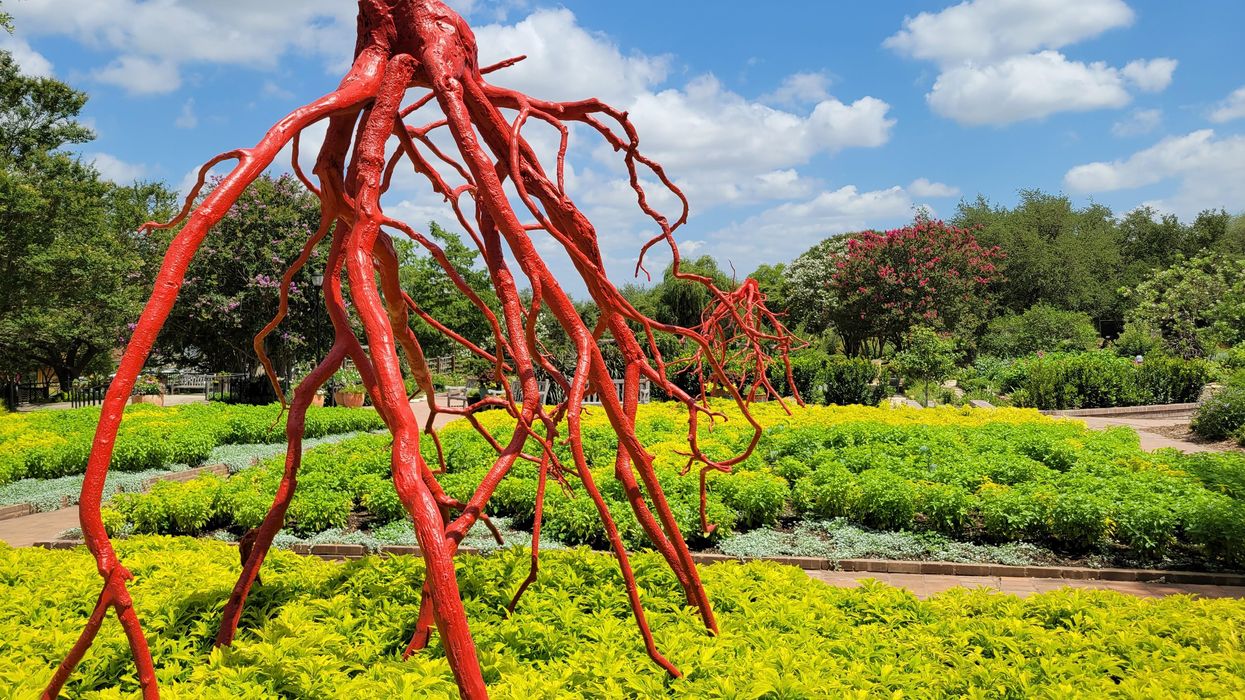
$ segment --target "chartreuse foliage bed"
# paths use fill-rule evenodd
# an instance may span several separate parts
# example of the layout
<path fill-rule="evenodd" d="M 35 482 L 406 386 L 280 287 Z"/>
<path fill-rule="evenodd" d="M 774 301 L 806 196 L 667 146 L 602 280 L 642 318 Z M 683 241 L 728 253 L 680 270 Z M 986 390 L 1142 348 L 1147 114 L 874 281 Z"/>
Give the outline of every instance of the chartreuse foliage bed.
<path fill-rule="evenodd" d="M 128 472 L 159 468 L 172 463 L 199 465 L 220 445 L 284 442 L 284 415 L 278 405 L 254 406 L 207 403 L 164 408 L 145 405 L 127 406 L 112 457 L 112 468 Z M 67 410 L 0 414 L 0 485 L 25 478 L 53 478 L 83 473 L 101 411 L 98 407 Z M 313 407 L 307 412 L 306 436 L 312 438 L 348 432 L 381 429 L 383 424 L 376 412 L 334 408 Z"/>
<path fill-rule="evenodd" d="M 775 403 L 753 406 L 766 431 L 754 454 L 730 475 L 710 474 L 706 512 L 718 529 L 707 535 L 700 531 L 698 474 L 679 475 L 686 462 L 686 423 L 675 404 L 644 404 L 638 414 L 636 432 L 652 455 L 676 519 L 694 547 L 712 547 L 726 534 L 774 524 L 785 514 L 811 520 L 839 519 L 881 531 L 926 532 L 962 541 L 988 543 L 1031 543 L 1075 556 L 1098 555 L 1134 564 L 1244 568 L 1245 552 L 1245 455 L 1182 455 L 1173 451 L 1145 453 L 1131 429 L 1093 431 L 1074 420 L 1054 420 L 1027 409 L 812 407 L 786 415 Z M 276 459 L 225 480 L 208 477 L 186 484 L 161 484 L 149 494 L 118 496 L 104 517 L 114 532 L 197 534 L 224 527 L 239 534 L 259 523 L 277 488 L 283 463 Z M 374 527 L 405 516 L 389 479 L 388 436 L 375 434 L 308 451 L 286 526 L 302 536 L 347 526 L 351 512 L 367 511 Z M 646 541 L 613 477 L 615 438 L 601 410 L 593 410 L 585 417 L 583 435 L 589 462 L 628 546 L 642 547 Z M 441 435 L 448 472 L 438 478 L 451 495 L 465 500 L 490 467 L 495 452 L 464 421 L 447 426 Z M 593 503 L 578 490 L 573 498 L 552 485 L 546 492 L 543 535 L 566 544 L 609 548 Z M 536 467 L 521 461 L 501 483 L 487 507 L 492 514 L 508 517 L 517 528 L 531 528 L 536 490 Z M 735 409 L 720 406 L 731 420 L 702 428 L 700 443 L 710 455 L 724 456 L 740 451 L 752 433 Z M 481 413 L 480 422 L 504 442 L 514 422 L 504 411 Z M 425 458 L 436 464 L 431 441 L 425 441 Z"/>
<path fill-rule="evenodd" d="M 1069 589 L 1021 599 L 994 592 L 956 589 L 922 602 L 905 591 L 874 583 L 855 590 L 834 588 L 810 579 L 798 569 L 760 562 L 702 567 L 705 584 L 720 616 L 722 635 L 709 638 L 685 603 L 669 570 L 653 554 L 636 556 L 636 569 L 658 644 L 687 675 L 671 680 L 645 657 L 610 555 L 583 549 L 550 551 L 543 560 L 539 580 L 510 619 L 502 614 L 528 563 L 524 549 L 461 558 L 457 571 L 493 698 L 736 698 L 893 697 L 1091 698 L 1228 697 L 1245 693 L 1245 602 L 1172 597 L 1145 601 L 1122 594 Z M 132 591 L 146 622 L 164 698 L 454 698 L 458 693 L 438 645 L 404 663 L 399 658 L 418 606 L 424 564 L 415 557 L 373 558 L 342 564 L 276 551 L 269 558 L 232 650 L 211 649 L 220 610 L 237 573 L 237 550 L 222 543 L 181 538 L 137 537 L 119 542 L 119 552 L 136 577 Z M 98 577 L 85 550 L 0 549 L 0 696 L 34 697 L 72 642 L 92 606 Z M 74 698 L 132 698 L 138 690 L 120 627 L 111 620 L 64 692 Z"/>

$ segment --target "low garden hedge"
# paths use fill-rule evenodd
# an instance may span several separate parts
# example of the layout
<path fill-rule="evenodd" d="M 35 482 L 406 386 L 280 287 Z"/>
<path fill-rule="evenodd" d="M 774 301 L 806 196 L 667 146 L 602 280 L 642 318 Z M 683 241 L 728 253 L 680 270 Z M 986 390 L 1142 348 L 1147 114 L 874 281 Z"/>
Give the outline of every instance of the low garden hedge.
<path fill-rule="evenodd" d="M 284 442 L 284 416 L 278 406 L 248 406 L 205 403 L 164 408 L 146 405 L 128 406 L 117 437 L 111 467 L 121 471 L 142 471 L 173 463 L 195 465 L 201 464 L 216 446 L 227 445 Z M 53 478 L 84 473 L 100 411 L 95 407 L 57 411 L 49 410 L 0 415 L 0 485 L 24 478 Z M 332 434 L 383 428 L 383 423 L 374 411 L 311 407 L 306 417 L 306 436 L 311 438 Z"/>
<path fill-rule="evenodd" d="M 1202 389 L 1215 373 L 1214 365 L 1204 360 L 1188 360 L 1155 354 L 1145 357 L 1142 363 L 1104 351 L 1035 355 L 999 364 L 993 371 L 999 390 L 1009 396 L 1014 405 L 1053 410 L 1120 407 L 1139 405 L 1183 403 L 1196 401 Z"/>
<path fill-rule="evenodd" d="M 635 569 L 658 646 L 685 674 L 672 680 L 645 657 L 613 557 L 584 549 L 543 553 L 539 578 L 511 617 L 504 608 L 528 568 L 527 551 L 517 548 L 486 557 L 462 556 L 458 579 L 491 695 L 499 700 L 564 697 L 655 698 L 957 697 L 1227 697 L 1245 694 L 1245 601 L 1176 596 L 1148 601 L 1113 592 L 1065 589 L 1024 599 L 982 589 L 955 589 L 926 600 L 876 582 L 855 589 L 835 588 L 811 579 L 799 569 L 761 562 L 702 566 L 702 575 L 722 631 L 710 637 L 678 591 L 677 583 L 658 555 L 637 555 Z M 424 565 L 416 557 L 368 558 L 344 564 L 279 552 L 271 553 L 233 646 L 215 651 L 211 645 L 222 607 L 238 573 L 237 551 L 221 543 L 152 537 L 119 542 L 118 551 L 135 578 L 130 587 L 147 632 L 164 697 L 174 698 L 458 697 L 436 635 L 430 648 L 403 663 L 401 655 L 418 610 Z M 96 599 L 101 581 L 85 550 L 0 549 L 0 687 L 13 697 L 35 697 L 72 644 Z M 91 700 L 136 696 L 138 688 L 122 630 L 110 620 L 65 689 L 66 696 Z"/>
<path fill-rule="evenodd" d="M 651 404 L 640 407 L 636 432 L 653 455 L 678 523 L 694 548 L 714 546 L 723 535 L 777 523 L 785 514 L 812 520 L 839 518 L 879 530 L 930 532 L 969 542 L 1037 544 L 1070 555 L 1099 554 L 1161 566 L 1169 556 L 1222 567 L 1245 568 L 1245 454 L 1183 455 L 1175 451 L 1143 452 L 1133 431 L 1124 428 L 1093 432 L 1077 421 L 1048 418 L 1027 409 L 811 407 L 787 415 L 775 404 L 758 405 L 755 412 L 767 430 L 753 455 L 728 475 L 710 473 L 708 515 L 719 526 L 711 535 L 699 532 L 697 474 L 678 475 L 686 463 L 685 418 L 675 404 Z M 287 521 L 292 531 L 304 535 L 346 526 L 352 512 L 364 511 L 376 526 L 405 517 L 389 479 L 389 438 L 377 434 L 307 451 Z M 119 494 L 105 515 L 115 532 L 196 534 L 224 526 L 239 533 L 260 523 L 280 479 L 282 460 L 273 459 L 224 481 L 211 476 L 186 484 L 161 484 L 149 494 Z M 601 410 L 592 410 L 584 419 L 584 443 L 594 475 L 627 542 L 634 547 L 646 542 L 612 473 L 615 439 Z M 604 530 L 590 500 L 578 489 L 568 494 L 551 481 L 546 497 L 544 535 L 567 544 L 607 548 Z M 450 494 L 465 501 L 493 461 L 492 449 L 462 421 L 446 427 L 441 435 L 449 471 L 438 478 Z M 536 489 L 536 467 L 520 462 L 500 484 L 488 506 L 489 513 L 510 517 L 515 527 L 531 527 Z M 710 456 L 725 457 L 742 448 L 751 433 L 737 411 L 723 404 L 728 420 L 702 432 L 701 445 Z M 497 411 L 480 414 L 481 423 L 503 442 L 513 422 L 506 413 Z M 430 441 L 425 441 L 425 458 L 436 464 Z"/>

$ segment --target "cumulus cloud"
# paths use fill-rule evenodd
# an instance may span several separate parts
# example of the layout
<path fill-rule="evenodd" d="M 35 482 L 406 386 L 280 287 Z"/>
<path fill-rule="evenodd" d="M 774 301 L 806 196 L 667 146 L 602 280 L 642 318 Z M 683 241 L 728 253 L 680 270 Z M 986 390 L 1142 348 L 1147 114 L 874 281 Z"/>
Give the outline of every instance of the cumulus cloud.
<path fill-rule="evenodd" d="M 179 70 L 176 64 L 170 61 L 131 55 L 123 55 L 105 67 L 94 72 L 92 77 L 101 82 L 118 86 L 130 93 L 139 95 L 167 93 L 177 89 L 181 82 Z"/>
<path fill-rule="evenodd" d="M 9 51 L 24 75 L 35 77 L 51 77 L 54 73 L 53 63 L 37 51 L 26 41 L 0 30 L 0 50 Z"/>
<path fill-rule="evenodd" d="M 922 177 L 915 180 L 907 186 L 907 190 L 913 197 L 930 198 L 941 198 L 954 197 L 960 195 L 960 188 L 938 182 L 932 182 L 926 178 Z"/>
<path fill-rule="evenodd" d="M 1161 125 L 1163 116 L 1161 109 L 1138 109 L 1133 111 L 1126 117 L 1112 124 L 1111 131 L 1113 135 L 1124 138 L 1147 134 L 1155 130 Z"/>
<path fill-rule="evenodd" d="M 1209 115 L 1211 121 L 1217 123 L 1223 123 L 1245 117 L 1245 86 L 1237 89 L 1216 105 Z"/>
<path fill-rule="evenodd" d="M 92 48 L 118 54 L 109 64 L 93 72 L 99 80 L 141 94 L 170 93 L 180 85 L 180 68 L 185 64 L 210 63 L 262 68 L 273 68 L 282 56 L 292 51 L 322 57 L 327 65 L 338 65 L 349 58 L 353 45 L 355 4 L 338 0 L 268 0 L 264 2 L 194 2 L 190 0 L 164 0 L 156 3 L 137 0 L 26 0 L 4 6 L 27 35 L 67 35 Z"/>
<path fill-rule="evenodd" d="M 1169 86 L 1178 63 L 1175 59 L 1165 58 L 1157 58 L 1149 60 L 1136 60 L 1129 63 L 1120 71 L 1124 78 L 1141 90 L 1148 92 L 1156 92 L 1164 90 Z"/>
<path fill-rule="evenodd" d="M 644 152 L 661 162 L 690 197 L 695 215 L 743 204 L 791 208 L 778 212 L 816 236 L 839 226 L 866 226 L 874 212 L 906 214 L 911 204 L 903 187 L 871 192 L 842 187 L 825 200 L 815 196 L 822 184 L 802 171 L 812 161 L 851 148 L 870 148 L 886 144 L 895 123 L 888 103 L 870 95 L 833 95 L 828 73 L 807 72 L 790 76 L 759 100 L 734 92 L 712 75 L 685 74 L 672 56 L 647 54 L 622 47 L 609 36 L 583 27 L 569 9 L 540 9 L 511 22 L 505 15 L 526 4 L 520 0 L 456 0 L 456 7 L 493 22 L 475 27 L 484 65 L 525 53 L 525 61 L 490 76 L 491 82 L 557 101 L 598 97 L 629 113 L 640 133 Z M 288 55 L 310 56 L 339 71 L 353 48 L 355 3 L 338 0 L 270 0 L 265 3 L 126 0 L 25 0 L 10 9 L 28 35 L 65 35 L 105 57 L 91 72 L 96 79 L 137 94 L 166 93 L 185 83 L 198 65 L 217 64 L 274 70 Z M 620 159 L 591 129 L 572 127 L 572 154 L 567 163 L 568 190 L 602 232 L 602 253 L 615 272 L 629 269 L 639 244 L 653 235 L 654 226 L 639 212 Z M 386 208 L 417 225 L 432 217 L 447 221 L 447 208 L 409 168 L 399 168 Z M 543 158 L 557 152 L 557 133 L 534 120 L 525 131 Z M 678 215 L 678 201 L 644 173 L 651 203 L 667 214 Z M 302 135 L 301 162 L 309 170 L 323 135 L 323 122 Z M 145 171 L 102 155 L 96 162 L 122 180 Z M 194 102 L 185 101 L 177 125 L 191 129 L 198 120 Z M 263 96 L 288 98 L 290 92 L 274 77 L 262 87 Z M 692 240 L 718 243 L 706 235 L 708 226 L 699 223 Z M 274 170 L 288 169 L 289 148 L 277 158 Z M 714 228 L 730 221 L 729 213 L 714 218 Z M 188 172 L 180 187 L 188 189 L 195 176 Z"/>
<path fill-rule="evenodd" d="M 692 80 L 683 88 L 639 95 L 631 105 L 631 115 L 643 137 L 647 149 L 670 168 L 738 166 L 766 169 L 802 164 L 818 153 L 833 152 L 849 147 L 871 147 L 885 143 L 895 122 L 886 116 L 890 105 L 876 98 L 865 96 L 849 104 L 831 97 L 818 103 L 807 113 L 780 110 L 747 99 L 725 88 L 713 76 L 702 76 Z"/>
<path fill-rule="evenodd" d="M 761 101 L 783 105 L 814 104 L 825 100 L 830 97 L 828 90 L 831 80 L 829 76 L 824 73 L 801 72 L 788 76 L 776 90 L 761 97 Z"/>
<path fill-rule="evenodd" d="M 884 41 L 884 46 L 919 59 L 934 61 L 944 65 L 965 62 L 989 62 L 1045 48 L 1060 48 L 1098 35 L 1107 30 L 1130 25 L 1134 19 L 1133 11 L 1121 0 L 970 0 L 935 13 L 923 12 L 915 17 L 905 17 L 903 29 Z"/>
<path fill-rule="evenodd" d="M 1123 106 L 1131 100 L 1119 72 L 1103 63 L 1088 64 L 1070 61 L 1055 50 L 1008 58 L 1000 63 L 980 66 L 966 65 L 947 70 L 939 76 L 926 99 L 935 112 L 964 124 L 975 125 L 991 124 L 998 125 L 1043 117 L 1059 111 L 1082 111 Z"/>
<path fill-rule="evenodd" d="M 860 191 L 855 185 L 847 185 L 834 190 L 824 191 L 808 199 L 778 204 L 742 221 L 715 232 L 711 237 L 718 259 L 732 259 L 753 264 L 790 259 L 829 235 L 899 223 L 911 216 L 913 202 L 907 191 L 899 186 L 876 190 Z M 758 239 L 767 242 L 763 251 L 758 251 L 756 243 Z"/>
<path fill-rule="evenodd" d="M 142 177 L 147 173 L 147 169 L 144 165 L 129 163 L 107 153 L 83 153 L 83 160 L 91 163 L 104 179 L 109 180 L 120 185 L 127 185 Z"/>
<path fill-rule="evenodd" d="M 1133 189 L 1174 179 L 1179 182 L 1172 196 L 1146 203 L 1160 210 L 1190 216 L 1204 208 L 1221 206 L 1225 202 L 1245 201 L 1245 136 L 1239 135 L 1217 139 L 1213 130 L 1205 129 L 1165 139 L 1124 159 L 1079 165 L 1070 169 L 1064 176 L 1065 185 L 1071 190 L 1084 193 L 1093 193 Z"/>
<path fill-rule="evenodd" d="M 884 41 L 884 46 L 906 55 L 938 64 L 940 72 L 926 99 L 933 111 L 965 125 L 1000 125 L 1041 118 L 1058 112 L 1118 108 L 1131 102 L 1128 86 L 1151 93 L 1167 88 L 1178 62 L 1171 58 L 1138 59 L 1118 69 L 1103 62 L 1072 61 L 1057 49 L 1097 36 L 1107 30 L 1130 25 L 1134 19 L 1133 11 L 1121 0 L 969 0 L 936 13 L 924 13 L 904 19 L 904 28 Z"/>
<path fill-rule="evenodd" d="M 480 62 L 486 65 L 519 55 L 527 55 L 526 60 L 490 76 L 491 82 L 552 100 L 571 100 L 594 96 L 613 103 L 625 103 L 666 80 L 671 60 L 670 56 L 626 55 L 608 36 L 590 32 L 579 25 L 573 13 L 568 9 L 539 10 L 513 25 L 490 24 L 475 29 L 481 53 Z"/>

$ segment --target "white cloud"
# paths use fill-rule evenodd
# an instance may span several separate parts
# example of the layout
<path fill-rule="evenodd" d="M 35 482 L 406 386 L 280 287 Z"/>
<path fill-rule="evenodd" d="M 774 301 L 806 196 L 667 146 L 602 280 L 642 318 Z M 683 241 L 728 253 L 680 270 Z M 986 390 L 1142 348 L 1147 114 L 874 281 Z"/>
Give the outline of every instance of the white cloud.
<path fill-rule="evenodd" d="M 1211 122 L 1222 123 L 1245 117 L 1245 86 L 1235 90 L 1223 100 L 1219 102 L 1209 115 Z"/>
<path fill-rule="evenodd" d="M 95 168 L 103 178 L 121 185 L 127 185 L 147 174 L 147 169 L 144 165 L 129 163 L 107 153 L 99 152 L 97 153 L 84 153 L 82 157 L 84 161 L 92 163 Z"/>
<path fill-rule="evenodd" d="M 339 0 L 268 0 L 264 2 L 169 0 L 146 2 L 138 0 L 28 0 L 4 5 L 26 35 L 67 35 L 93 49 L 118 54 L 109 65 L 94 71 L 99 80 L 145 94 L 173 91 L 178 85 L 181 65 L 200 63 L 214 63 L 264 69 L 273 68 L 284 54 L 295 52 L 322 57 L 327 65 L 339 65 L 350 57 L 354 43 L 356 4 Z"/>
<path fill-rule="evenodd" d="M 911 217 L 913 203 L 906 190 L 899 186 L 862 192 L 852 184 L 830 191 L 824 191 L 809 199 L 779 204 L 708 236 L 719 261 L 731 259 L 754 266 L 759 263 L 791 259 L 818 241 L 830 235 L 900 222 Z M 763 252 L 757 248 L 757 241 L 765 241 Z"/>
<path fill-rule="evenodd" d="M 47 58 L 37 51 L 24 39 L 14 36 L 4 31 L 0 31 L 0 49 L 11 53 L 15 61 L 25 75 L 35 77 L 51 77 L 54 73 L 53 65 Z"/>
<path fill-rule="evenodd" d="M 1121 0 L 969 0 L 935 13 L 922 12 L 915 17 L 905 17 L 903 29 L 884 41 L 884 46 L 915 58 L 933 61 L 945 65 L 968 61 L 979 62 L 993 61 L 1045 48 L 1056 49 L 1096 36 L 1109 29 L 1131 25 L 1134 18 L 1132 10 Z"/>
<path fill-rule="evenodd" d="M 830 98 L 828 90 L 831 80 L 829 76 L 824 73 L 801 72 L 788 76 L 776 90 L 761 97 L 762 102 L 786 105 L 815 104 Z"/>
<path fill-rule="evenodd" d="M 1175 59 L 1167 58 L 1157 58 L 1148 60 L 1135 60 L 1127 64 L 1121 70 L 1121 74 L 1130 82 L 1140 89 L 1147 92 L 1158 92 L 1164 90 L 1170 85 L 1174 71 L 1179 63 Z"/>
<path fill-rule="evenodd" d="M 1141 109 L 1133 110 L 1126 118 L 1116 121 L 1111 128 L 1111 133 L 1118 137 L 1129 137 L 1147 134 L 1155 130 L 1161 125 L 1163 116 L 1161 109 Z"/>
<path fill-rule="evenodd" d="M 1181 136 L 1167 138 L 1122 160 L 1089 163 L 1072 168 L 1065 174 L 1064 181 L 1068 188 L 1077 192 L 1092 193 L 1133 189 L 1174 179 L 1179 182 L 1173 195 L 1146 203 L 1160 210 L 1173 212 L 1183 216 L 1191 216 L 1201 209 L 1245 201 L 1245 136 L 1239 135 L 1216 139 L 1214 130 L 1204 129 Z"/>
<path fill-rule="evenodd" d="M 630 113 L 642 136 L 641 145 L 672 170 L 729 166 L 746 166 L 754 172 L 803 164 L 820 152 L 832 153 L 847 147 L 870 147 L 885 144 L 895 121 L 886 117 L 890 105 L 873 97 L 863 97 L 849 104 L 830 98 L 820 102 L 807 114 L 788 112 L 750 101 L 726 89 L 712 75 L 692 79 L 684 88 L 639 95 L 631 106 Z"/>
<path fill-rule="evenodd" d="M 681 255 L 689 256 L 693 255 L 696 251 L 703 249 L 707 244 L 707 242 L 703 240 L 686 240 L 684 241 L 679 241 L 678 245 Z"/>
<path fill-rule="evenodd" d="M 934 182 L 922 177 L 915 180 L 907 186 L 907 190 L 913 197 L 930 198 L 941 198 L 954 197 L 960 195 L 960 188 L 942 183 Z"/>
<path fill-rule="evenodd" d="M 1068 60 L 1055 50 L 1013 57 L 996 64 L 979 66 L 965 65 L 947 70 L 939 76 L 926 100 L 935 112 L 964 124 L 975 125 L 991 124 L 998 125 L 1043 117 L 1060 111 L 1081 111 L 1124 106 L 1131 99 L 1117 70 L 1102 63 L 1087 64 Z"/>
<path fill-rule="evenodd" d="M 1091 38 L 1111 29 L 1128 26 L 1134 21 L 1133 11 L 1121 0 L 968 0 L 944 10 L 905 18 L 903 28 L 883 42 L 884 46 L 906 55 L 938 64 L 940 73 L 926 98 L 933 111 L 967 125 L 999 125 L 1040 118 L 1059 112 L 1119 108 L 1132 100 L 1127 85 L 1146 92 L 1159 92 L 1169 85 L 1178 62 L 1171 58 L 1137 59 L 1118 69 L 1103 62 L 1071 61 L 1057 49 Z"/>
<path fill-rule="evenodd" d="M 667 79 L 670 60 L 669 56 L 626 55 L 606 36 L 589 32 L 579 25 L 570 9 L 539 10 L 514 25 L 491 24 L 474 29 L 481 52 L 480 61 L 483 66 L 524 54 L 526 59 L 511 67 L 490 75 L 491 82 L 552 100 L 582 99 L 593 95 L 611 103 L 625 103 Z"/>
<path fill-rule="evenodd" d="M 131 94 L 159 94 L 175 91 L 180 85 L 181 81 L 178 66 L 174 62 L 131 55 L 123 55 L 105 67 L 94 72 L 93 76 L 101 82 L 121 87 Z"/>
<path fill-rule="evenodd" d="M 177 128 L 186 129 L 194 129 L 198 124 L 198 118 L 195 112 L 195 102 L 194 98 L 189 98 L 184 102 L 180 113 L 174 123 Z"/>

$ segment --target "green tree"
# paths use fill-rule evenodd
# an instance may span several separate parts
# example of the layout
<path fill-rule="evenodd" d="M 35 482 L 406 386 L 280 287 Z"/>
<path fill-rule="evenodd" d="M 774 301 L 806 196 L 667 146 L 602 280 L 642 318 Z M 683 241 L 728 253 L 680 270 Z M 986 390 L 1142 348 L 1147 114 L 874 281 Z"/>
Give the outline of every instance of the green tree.
<path fill-rule="evenodd" d="M 1136 304 L 1129 314 L 1130 322 L 1157 332 L 1168 352 L 1187 358 L 1207 356 L 1219 346 L 1229 346 L 1245 340 L 1245 259 L 1238 256 L 1206 255 L 1187 261 L 1181 261 L 1142 284 L 1131 294 Z"/>
<path fill-rule="evenodd" d="M 991 320 L 980 342 L 981 352 L 998 357 L 1018 357 L 1037 352 L 1083 351 L 1097 347 L 1099 342 L 1098 335 L 1088 315 L 1080 312 L 1062 310 L 1040 302 L 1021 314 L 1008 314 Z"/>
<path fill-rule="evenodd" d="M 32 158 L 69 144 L 86 143 L 94 138 L 93 132 L 75 120 L 88 100 L 86 94 L 52 78 L 24 76 L 9 51 L 1 51 L 0 56 L 0 158 L 9 164 L 26 162 Z"/>
<path fill-rule="evenodd" d="M 680 279 L 674 276 L 672 264 L 664 271 L 662 280 L 654 290 L 654 303 L 655 319 L 663 323 L 694 327 L 700 324 L 703 311 L 712 299 L 711 293 L 699 282 Z M 712 257 L 707 255 L 694 259 L 681 260 L 681 272 L 710 278 L 715 285 L 724 291 L 734 290 L 736 284 L 721 271 Z"/>
<path fill-rule="evenodd" d="M 1036 190 L 1021 190 L 1019 205 L 1013 209 L 994 206 L 981 195 L 973 203 L 961 202 L 952 224 L 974 230 L 978 241 L 987 246 L 998 246 L 1006 256 L 1002 282 L 996 286 L 1000 308 L 1021 312 L 1038 302 L 1046 302 L 1056 307 L 1089 313 L 1093 319 L 1120 319 L 1125 304 L 1118 290 L 1123 286 L 1124 263 L 1116 223 L 1109 208 L 1096 204 L 1077 210 L 1066 196 L 1049 194 Z"/>
<path fill-rule="evenodd" d="M 166 359 L 211 370 L 252 371 L 258 364 L 252 345 L 253 338 L 272 318 L 278 306 L 280 278 L 319 226 L 320 212 L 319 200 L 290 175 L 273 178 L 266 175 L 256 180 L 204 240 L 188 269 L 182 289 L 160 337 L 159 349 Z M 328 248 L 327 239 L 319 245 L 304 270 L 295 277 L 290 293 L 289 314 L 281 327 L 268 338 L 267 350 L 281 372 L 327 349 L 332 337 L 319 291 L 312 282 L 314 275 L 323 274 Z"/>
<path fill-rule="evenodd" d="M 923 382 L 924 388 L 924 405 L 929 407 L 929 395 L 930 385 L 941 381 L 948 377 L 955 368 L 956 357 L 953 340 L 944 337 L 928 326 L 919 326 L 912 329 L 904 338 L 904 349 L 896 354 L 891 364 L 892 368 L 907 380 Z"/>
<path fill-rule="evenodd" d="M 54 371 L 63 388 L 94 364 L 106 370 L 108 353 L 125 334 L 126 323 L 137 316 L 146 287 L 148 242 L 133 233 L 143 220 L 159 216 L 173 195 L 154 182 L 123 188 L 101 180 L 96 170 L 57 148 L 90 140 L 91 132 L 75 120 L 87 96 L 54 79 L 22 76 L 8 52 L 0 52 L 0 231 L 0 346 L 0 372 L 12 375 L 46 367 Z"/>
<path fill-rule="evenodd" d="M 1245 256 L 1245 212 L 1231 217 L 1227 224 L 1222 238 L 1215 244 L 1215 252 L 1231 255 Z"/>
<path fill-rule="evenodd" d="M 749 277 L 756 280 L 761 291 L 765 294 L 768 308 L 777 313 L 785 313 L 788 309 L 787 304 L 788 286 L 786 274 L 786 265 L 779 263 L 774 265 L 762 264 Z"/>
<path fill-rule="evenodd" d="M 401 272 L 402 284 L 410 297 L 425 311 L 440 322 L 469 340 L 483 347 L 493 347 L 493 334 L 487 318 L 468 297 L 461 293 L 437 261 L 430 255 L 412 245 L 403 247 L 407 254 L 403 256 Z M 469 285 L 495 313 L 500 314 L 500 304 L 496 297 L 488 272 L 479 265 L 479 252 L 465 245 L 458 235 L 448 232 L 435 222 L 429 222 L 428 236 L 439 244 L 449 261 Z M 413 327 L 424 351 L 429 356 L 443 356 L 459 351 L 459 345 L 428 324 L 413 319 Z"/>

